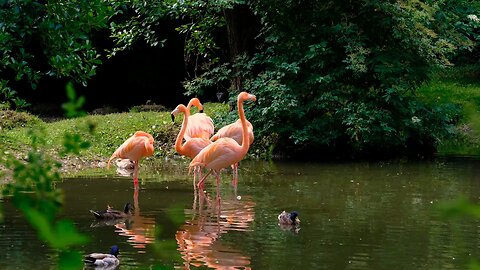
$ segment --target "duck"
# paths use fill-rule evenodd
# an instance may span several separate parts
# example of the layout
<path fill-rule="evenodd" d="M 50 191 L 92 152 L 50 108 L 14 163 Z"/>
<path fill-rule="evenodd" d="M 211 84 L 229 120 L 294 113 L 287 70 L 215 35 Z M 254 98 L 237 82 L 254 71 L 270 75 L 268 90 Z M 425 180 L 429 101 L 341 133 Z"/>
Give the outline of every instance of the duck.
<path fill-rule="evenodd" d="M 110 250 L 110 254 L 100 253 L 92 253 L 84 256 L 84 262 L 87 266 L 94 267 L 96 268 L 94 269 L 116 269 L 120 262 L 118 258 L 119 253 L 119 249 L 117 245 L 113 245 Z"/>
<path fill-rule="evenodd" d="M 99 211 L 90 210 L 90 212 L 94 215 L 96 219 L 118 219 L 127 218 L 132 216 L 133 207 L 131 203 L 127 203 L 125 206 L 123 211 L 115 210 L 111 207 L 109 206 L 108 205 L 107 210 Z"/>
<path fill-rule="evenodd" d="M 299 225 L 300 223 L 300 221 L 298 217 L 298 212 L 294 211 L 293 211 L 289 213 L 285 211 L 282 212 L 282 213 L 278 215 L 278 220 L 280 225 Z"/>

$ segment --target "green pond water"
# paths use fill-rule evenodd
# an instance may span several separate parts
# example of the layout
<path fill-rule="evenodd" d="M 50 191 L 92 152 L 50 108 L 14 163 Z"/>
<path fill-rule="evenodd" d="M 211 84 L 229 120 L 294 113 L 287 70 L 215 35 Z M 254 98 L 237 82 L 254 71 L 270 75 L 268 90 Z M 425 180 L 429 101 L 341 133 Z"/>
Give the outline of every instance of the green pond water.
<path fill-rule="evenodd" d="M 143 164 L 140 173 L 140 189 L 136 194 L 131 178 L 98 173 L 91 177 L 67 179 L 56 185 L 65 192 L 65 206 L 61 216 L 73 220 L 79 231 L 90 237 L 90 243 L 78 247 L 83 253 L 108 252 L 111 245 L 116 244 L 120 249 L 121 269 L 148 269 L 158 266 L 181 269 L 460 269 L 467 269 L 472 260 L 480 260 L 480 220 L 469 218 L 450 220 L 444 218 L 436 207 L 439 203 L 465 196 L 477 204 L 480 200 L 480 161 L 471 159 L 455 159 L 414 162 L 306 163 L 243 161 L 240 166 L 237 191 L 231 185 L 232 175 L 229 169 L 222 173 L 219 205 L 213 176 L 207 179 L 204 192 L 195 191 L 192 184 L 192 175 L 187 174 L 187 163 L 179 161 L 160 161 L 156 164 Z M 7 200 L 3 203 L 4 221 L 0 225 L 0 269 L 50 269 L 55 265 L 56 253 L 45 246 L 15 208 Z M 117 224 L 97 223 L 88 209 L 103 210 L 109 205 L 121 210 L 126 202 L 135 203 L 135 215 Z M 283 210 L 298 210 L 301 224 L 297 231 L 281 228 L 277 222 L 277 216 Z"/>

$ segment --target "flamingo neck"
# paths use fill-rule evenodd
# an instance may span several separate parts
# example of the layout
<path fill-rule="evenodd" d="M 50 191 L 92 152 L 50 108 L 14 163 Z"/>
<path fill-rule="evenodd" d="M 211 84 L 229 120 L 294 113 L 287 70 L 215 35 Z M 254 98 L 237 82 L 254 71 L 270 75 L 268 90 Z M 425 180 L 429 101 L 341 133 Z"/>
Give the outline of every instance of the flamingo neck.
<path fill-rule="evenodd" d="M 190 115 L 190 111 L 188 107 L 184 109 L 184 116 L 181 129 L 176 139 L 175 146 L 176 151 L 181 154 L 183 155 L 183 150 L 182 143 L 187 126 L 188 122 L 188 118 Z"/>
<path fill-rule="evenodd" d="M 190 114 L 190 110 L 192 106 L 198 107 L 197 108 L 199 111 L 200 109 L 198 102 L 199 104 L 198 100 L 197 102 L 194 102 L 194 99 L 191 99 L 187 105 L 186 107 Z"/>
<path fill-rule="evenodd" d="M 189 111 L 190 109 L 193 105 L 193 101 L 192 103 L 193 100 L 194 99 L 190 100 L 186 107 Z"/>
<path fill-rule="evenodd" d="M 246 118 L 244 112 L 243 104 L 244 100 L 242 99 L 238 99 L 237 101 L 237 105 L 239 117 L 241 122 L 242 130 L 242 142 L 241 147 L 242 153 L 246 154 L 249 148 L 249 142 L 248 144 L 249 137 L 247 123 Z"/>

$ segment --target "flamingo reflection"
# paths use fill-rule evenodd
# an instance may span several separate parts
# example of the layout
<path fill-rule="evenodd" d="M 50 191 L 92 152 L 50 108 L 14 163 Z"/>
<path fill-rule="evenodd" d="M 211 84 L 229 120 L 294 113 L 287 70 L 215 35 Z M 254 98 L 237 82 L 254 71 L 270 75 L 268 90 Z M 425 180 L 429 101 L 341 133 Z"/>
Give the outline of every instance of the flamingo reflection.
<path fill-rule="evenodd" d="M 134 205 L 135 211 L 133 215 L 125 222 L 115 224 L 116 230 L 119 235 L 128 237 L 127 241 L 135 248 L 142 249 L 137 252 L 141 253 L 145 252 L 146 245 L 154 242 L 155 238 L 155 218 L 142 216 L 141 213 L 138 200 L 139 186 L 134 186 Z"/>
<path fill-rule="evenodd" d="M 197 267 L 204 266 L 217 269 L 234 269 L 239 268 L 246 269 L 250 269 L 250 257 L 243 255 L 241 251 L 220 240 L 221 235 L 229 232 L 227 231 L 249 231 L 249 227 L 254 218 L 255 213 L 254 211 L 255 203 L 247 196 L 239 200 L 235 198 L 222 199 L 219 204 L 211 204 L 219 201 L 210 199 L 209 194 L 202 190 L 195 190 L 194 203 L 191 212 L 186 215 L 193 217 L 183 225 L 176 233 L 176 238 L 179 250 L 184 261 L 184 269 L 190 269 L 190 265 Z"/>

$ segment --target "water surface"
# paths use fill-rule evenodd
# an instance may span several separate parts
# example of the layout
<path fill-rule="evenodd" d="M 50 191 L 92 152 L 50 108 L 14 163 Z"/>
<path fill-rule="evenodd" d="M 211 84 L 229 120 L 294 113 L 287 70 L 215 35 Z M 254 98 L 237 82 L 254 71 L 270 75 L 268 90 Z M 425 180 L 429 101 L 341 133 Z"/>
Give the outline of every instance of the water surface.
<path fill-rule="evenodd" d="M 65 191 L 66 199 L 62 216 L 73 220 L 80 231 L 90 236 L 91 241 L 80 248 L 82 252 L 107 251 L 114 243 L 120 246 L 121 269 L 142 269 L 157 266 L 184 269 L 456 269 L 465 269 L 472 259 L 480 259 L 480 221 L 466 218 L 453 221 L 444 219 L 435 208 L 440 202 L 451 200 L 463 195 L 478 203 L 480 199 L 480 161 L 467 159 L 417 162 L 321 163 L 263 162 L 242 162 L 239 171 L 238 190 L 231 186 L 231 170 L 223 171 L 219 204 L 217 200 L 214 178 L 209 178 L 204 192 L 196 192 L 193 187 L 191 176 L 187 175 L 185 163 L 161 164 L 140 172 L 140 190 L 135 191 L 131 178 L 116 176 L 67 179 L 57 185 Z M 51 269 L 56 254 L 41 243 L 17 210 L 7 200 L 4 204 L 5 221 L 0 226 L 0 269 Z M 121 209 L 127 201 L 134 203 L 136 208 L 132 218 L 113 224 L 97 223 L 88 209 L 105 210 L 107 205 Z M 300 213 L 301 225 L 296 231 L 278 227 L 277 216 L 282 210 L 296 210 Z"/>

